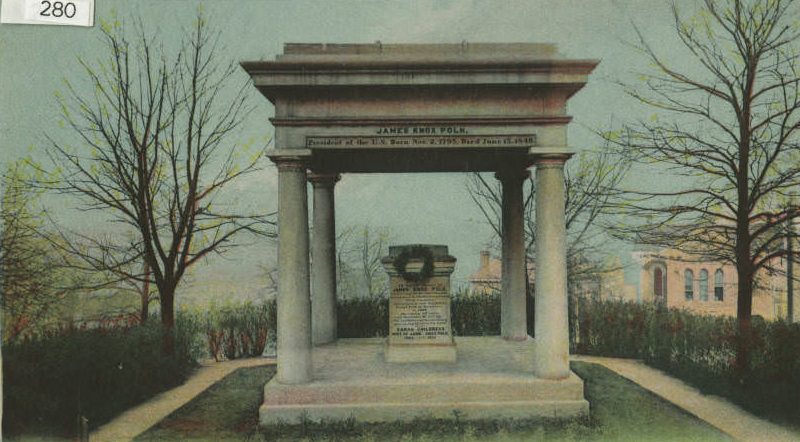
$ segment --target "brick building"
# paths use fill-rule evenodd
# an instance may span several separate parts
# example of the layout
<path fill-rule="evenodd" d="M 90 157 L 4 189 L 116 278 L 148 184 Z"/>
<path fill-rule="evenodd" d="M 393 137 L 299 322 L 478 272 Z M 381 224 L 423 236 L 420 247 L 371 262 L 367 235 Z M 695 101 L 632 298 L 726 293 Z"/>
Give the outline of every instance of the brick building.
<path fill-rule="evenodd" d="M 640 268 L 639 296 L 642 302 L 654 302 L 664 304 L 669 307 L 682 308 L 701 314 L 736 316 L 737 306 L 737 273 L 734 265 L 687 254 L 673 249 L 664 249 L 651 251 L 638 251 L 633 253 L 634 260 Z M 777 259 L 771 266 L 773 270 L 762 269 L 757 275 L 753 296 L 752 313 L 769 320 L 785 318 L 787 310 L 786 279 L 783 260 Z M 799 299 L 795 293 L 795 306 Z"/>

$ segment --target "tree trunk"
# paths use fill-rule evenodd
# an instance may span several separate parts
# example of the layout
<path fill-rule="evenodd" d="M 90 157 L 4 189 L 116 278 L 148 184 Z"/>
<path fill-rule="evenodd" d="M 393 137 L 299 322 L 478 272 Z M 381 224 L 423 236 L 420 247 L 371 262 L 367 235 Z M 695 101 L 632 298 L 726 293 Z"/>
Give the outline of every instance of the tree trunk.
<path fill-rule="evenodd" d="M 739 172 L 737 176 L 737 198 L 735 260 L 737 271 L 737 321 L 738 331 L 736 341 L 735 375 L 739 381 L 743 380 L 750 367 L 750 358 L 752 327 L 752 294 L 754 270 L 752 258 L 750 223 L 750 192 L 749 179 L 750 163 L 749 159 L 750 147 L 750 96 L 754 79 L 751 70 L 748 76 L 748 84 L 744 91 L 745 99 L 741 116 L 739 155 Z"/>
<path fill-rule="evenodd" d="M 140 316 L 140 323 L 143 324 L 147 321 L 149 314 L 150 292 L 150 272 L 149 265 L 145 259 L 143 266 L 143 273 L 145 277 L 140 295 L 141 299 Z"/>
<path fill-rule="evenodd" d="M 737 332 L 735 371 L 737 377 L 740 381 L 746 375 L 749 369 L 750 353 L 753 341 L 752 320 L 752 299 L 753 273 L 748 255 L 748 259 L 737 259 L 738 286 L 737 291 L 737 318 L 738 334 Z"/>
<path fill-rule="evenodd" d="M 163 330 L 163 353 L 166 355 L 173 355 L 175 351 L 175 346 L 174 327 L 175 323 L 174 308 L 174 287 L 165 287 L 164 289 L 159 288 L 160 303 L 161 309 L 161 318 Z"/>
<path fill-rule="evenodd" d="M 786 319 L 789 324 L 794 323 L 794 302 L 793 269 L 793 263 L 794 259 L 793 254 L 793 237 L 794 231 L 793 220 L 788 220 L 789 225 L 786 238 L 787 261 L 786 268 L 787 306 Z"/>

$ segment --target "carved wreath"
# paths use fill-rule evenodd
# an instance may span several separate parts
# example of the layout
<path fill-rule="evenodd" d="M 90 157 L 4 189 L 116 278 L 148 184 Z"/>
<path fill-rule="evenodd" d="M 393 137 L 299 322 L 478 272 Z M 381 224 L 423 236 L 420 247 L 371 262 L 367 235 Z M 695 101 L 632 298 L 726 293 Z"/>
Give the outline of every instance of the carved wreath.
<path fill-rule="evenodd" d="M 398 272 L 406 281 L 417 282 L 430 278 L 433 274 L 433 254 L 427 247 L 416 246 L 404 250 L 394 258 L 393 265 Z M 420 272 L 406 272 L 406 266 L 411 259 L 423 259 L 423 266 Z"/>

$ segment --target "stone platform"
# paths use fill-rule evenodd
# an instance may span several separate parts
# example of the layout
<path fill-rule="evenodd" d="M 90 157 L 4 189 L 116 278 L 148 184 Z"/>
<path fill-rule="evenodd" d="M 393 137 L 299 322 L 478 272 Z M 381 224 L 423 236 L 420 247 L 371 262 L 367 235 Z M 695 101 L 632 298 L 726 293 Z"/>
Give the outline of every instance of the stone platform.
<path fill-rule="evenodd" d="M 588 414 L 589 406 L 583 395 L 583 381 L 572 372 L 567 379 L 555 381 L 536 378 L 533 373 L 534 340 L 518 342 L 506 341 L 498 337 L 456 337 L 457 363 L 390 364 L 384 360 L 384 339 L 341 339 L 334 343 L 313 348 L 313 382 L 295 385 L 279 384 L 274 377 L 265 387 L 264 402 L 260 409 L 260 424 L 295 423 L 306 417 L 312 421 L 354 419 L 365 422 L 408 420 L 418 417 L 451 418 L 457 409 L 462 419 L 551 417 L 567 417 Z"/>

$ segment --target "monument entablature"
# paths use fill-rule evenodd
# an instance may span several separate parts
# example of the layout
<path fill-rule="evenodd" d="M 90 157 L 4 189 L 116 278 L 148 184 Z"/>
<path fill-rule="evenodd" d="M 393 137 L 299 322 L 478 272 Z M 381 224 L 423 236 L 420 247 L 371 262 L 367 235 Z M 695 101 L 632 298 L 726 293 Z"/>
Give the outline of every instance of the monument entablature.
<path fill-rule="evenodd" d="M 274 104 L 275 147 L 266 154 L 277 164 L 279 188 L 278 223 L 277 375 L 266 385 L 260 422 L 330 419 L 388 420 L 451 416 L 457 410 L 467 418 L 561 416 L 589 413 L 582 382 L 569 370 L 564 165 L 573 152 L 567 144 L 567 100 L 583 87 L 598 61 L 565 59 L 552 44 L 488 43 L 383 45 L 376 44 L 287 44 L 274 61 L 242 62 L 257 89 Z M 348 173 L 389 173 L 396 172 L 494 172 L 501 185 L 502 281 L 499 337 L 454 337 L 450 311 L 450 275 L 457 259 L 447 254 L 447 246 L 413 245 L 392 248 L 383 263 L 390 276 L 391 289 L 388 340 L 337 339 L 336 246 L 334 187 Z M 523 186 L 532 165 L 536 170 L 536 286 L 534 338 L 528 335 Z M 309 235 L 308 184 L 313 188 L 313 236 Z"/>
<path fill-rule="evenodd" d="M 287 44 L 277 60 L 242 63 L 260 92 L 275 105 L 275 116 L 270 120 L 275 128 L 275 144 L 280 149 L 310 149 L 312 168 L 330 168 L 342 172 L 495 171 L 500 165 L 497 158 L 527 167 L 531 165 L 531 155 L 567 147 L 566 126 L 572 120 L 566 113 L 566 101 L 585 84 L 597 61 L 564 59 L 551 44 L 492 44 L 486 43 L 399 45 L 376 44 L 343 45 L 321 44 Z"/>

